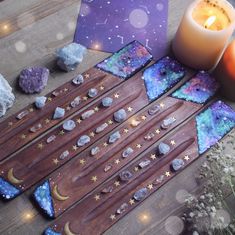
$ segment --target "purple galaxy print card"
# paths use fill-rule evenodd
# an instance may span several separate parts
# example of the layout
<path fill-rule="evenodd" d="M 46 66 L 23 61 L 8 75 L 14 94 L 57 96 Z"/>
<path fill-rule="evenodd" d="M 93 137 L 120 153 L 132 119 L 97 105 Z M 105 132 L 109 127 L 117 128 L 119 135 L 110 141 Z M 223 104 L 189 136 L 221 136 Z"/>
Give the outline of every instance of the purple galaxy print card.
<path fill-rule="evenodd" d="M 83 0 L 78 18 L 74 41 L 83 45 L 91 49 L 109 52 L 115 52 L 133 40 L 139 40 L 152 54 L 156 60 L 165 55 L 166 51 L 168 7 L 168 0 Z"/>

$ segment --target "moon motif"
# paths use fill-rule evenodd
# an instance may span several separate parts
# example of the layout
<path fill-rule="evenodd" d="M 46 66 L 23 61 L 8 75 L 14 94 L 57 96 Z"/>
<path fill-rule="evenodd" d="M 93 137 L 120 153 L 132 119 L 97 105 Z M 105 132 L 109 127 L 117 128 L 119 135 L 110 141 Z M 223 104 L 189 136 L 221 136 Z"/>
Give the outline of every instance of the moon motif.
<path fill-rule="evenodd" d="M 15 177 L 13 171 L 14 173 L 14 169 L 12 167 L 8 172 L 7 176 L 9 181 L 14 184 L 19 184 L 23 182 L 24 181 Z"/>
<path fill-rule="evenodd" d="M 52 192 L 53 192 L 53 196 L 56 197 L 54 198 L 60 201 L 64 201 L 68 199 L 69 197 L 68 196 L 64 196 L 59 193 L 58 190 L 58 185 L 55 185 Z"/>
<path fill-rule="evenodd" d="M 69 226 L 70 224 L 70 222 L 67 222 L 64 227 L 64 231 L 66 235 L 79 235 L 77 234 L 76 234 L 72 232 L 71 231 Z"/>

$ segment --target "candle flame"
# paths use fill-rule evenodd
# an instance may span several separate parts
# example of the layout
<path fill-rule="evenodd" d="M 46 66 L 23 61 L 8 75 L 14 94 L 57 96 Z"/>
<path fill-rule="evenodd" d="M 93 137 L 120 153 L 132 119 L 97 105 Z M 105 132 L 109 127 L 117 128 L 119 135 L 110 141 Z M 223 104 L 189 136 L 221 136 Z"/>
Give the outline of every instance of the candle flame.
<path fill-rule="evenodd" d="M 216 16 L 210 16 L 206 21 L 204 25 L 205 28 L 210 28 L 210 26 L 212 26 L 216 20 Z"/>

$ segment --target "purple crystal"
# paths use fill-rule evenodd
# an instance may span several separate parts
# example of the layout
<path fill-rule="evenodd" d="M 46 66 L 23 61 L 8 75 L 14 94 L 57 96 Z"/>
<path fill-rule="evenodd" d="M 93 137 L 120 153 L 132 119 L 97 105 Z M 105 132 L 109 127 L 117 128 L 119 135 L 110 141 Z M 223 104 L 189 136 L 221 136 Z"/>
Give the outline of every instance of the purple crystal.
<path fill-rule="evenodd" d="M 44 89 L 47 84 L 48 79 L 49 75 L 49 71 L 47 68 L 39 67 L 30 67 L 21 71 L 19 79 L 19 85 L 24 92 L 27 93 L 39 93 Z"/>

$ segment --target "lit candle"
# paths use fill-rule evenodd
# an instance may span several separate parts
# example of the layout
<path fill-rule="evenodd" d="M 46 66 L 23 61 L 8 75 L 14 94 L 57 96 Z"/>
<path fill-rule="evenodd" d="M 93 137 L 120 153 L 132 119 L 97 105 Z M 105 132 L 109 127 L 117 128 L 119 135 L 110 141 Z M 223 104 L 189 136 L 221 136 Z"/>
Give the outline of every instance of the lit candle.
<path fill-rule="evenodd" d="M 235 11 L 231 4 L 225 0 L 195 0 L 186 11 L 173 41 L 173 51 L 178 60 L 194 69 L 210 70 L 215 66 L 219 59 L 233 32 L 235 25 Z"/>

